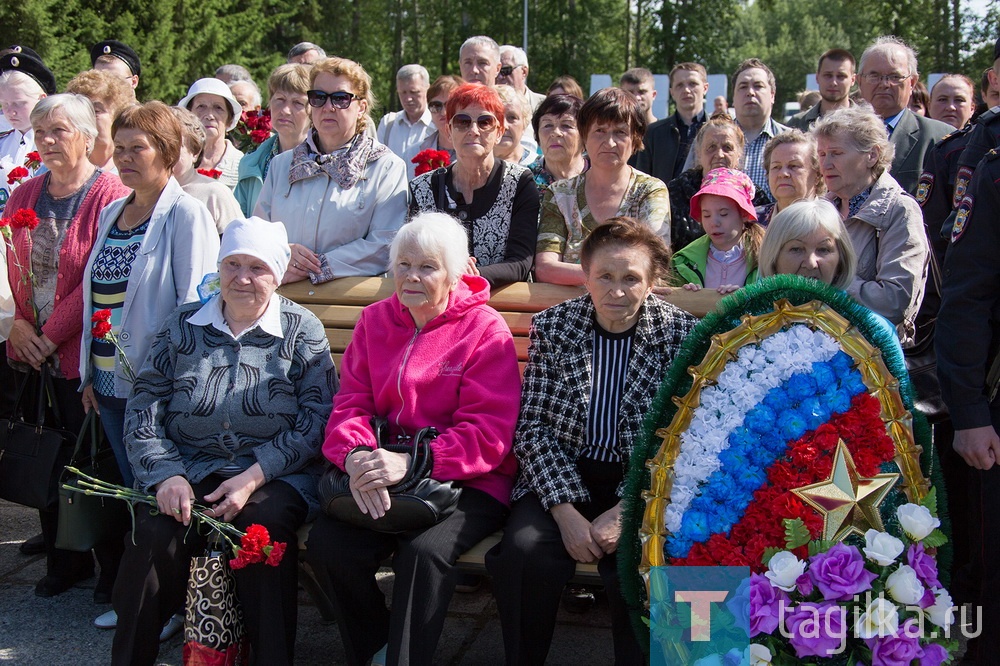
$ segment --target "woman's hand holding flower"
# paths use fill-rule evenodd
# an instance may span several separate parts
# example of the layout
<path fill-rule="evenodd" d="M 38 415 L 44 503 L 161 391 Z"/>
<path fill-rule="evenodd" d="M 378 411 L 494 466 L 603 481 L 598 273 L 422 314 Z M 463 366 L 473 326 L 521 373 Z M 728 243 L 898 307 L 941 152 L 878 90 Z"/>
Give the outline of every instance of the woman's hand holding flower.
<path fill-rule="evenodd" d="M 194 492 L 190 484 L 185 477 L 179 475 L 170 477 L 159 484 L 156 491 L 157 508 L 163 514 L 172 517 L 185 525 L 190 525 L 192 503 L 194 502 Z"/>
<path fill-rule="evenodd" d="M 564 546 L 569 554 L 577 561 L 583 563 L 591 563 L 601 558 L 605 554 L 601 547 L 595 540 L 591 531 L 592 525 L 570 502 L 552 506 L 550 510 L 559 527 Z"/>
<path fill-rule="evenodd" d="M 265 483 L 265 476 L 258 462 L 240 474 L 225 480 L 217 489 L 205 496 L 205 501 L 214 503 L 212 507 L 205 512 L 208 515 L 230 522 L 240 513 L 253 492 Z"/>

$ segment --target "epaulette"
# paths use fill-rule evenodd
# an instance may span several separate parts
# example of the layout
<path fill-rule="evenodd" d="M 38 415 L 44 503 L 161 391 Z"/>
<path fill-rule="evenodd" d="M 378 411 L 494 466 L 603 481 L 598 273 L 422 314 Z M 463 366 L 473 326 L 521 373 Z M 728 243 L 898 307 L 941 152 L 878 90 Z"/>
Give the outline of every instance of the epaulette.
<path fill-rule="evenodd" d="M 988 151 L 983 157 L 983 161 L 992 161 L 1000 157 L 1000 151 L 994 148 Z"/>
<path fill-rule="evenodd" d="M 973 124 L 990 124 L 1000 118 L 1000 105 L 989 109 L 980 115 Z"/>
<path fill-rule="evenodd" d="M 13 128 L 9 130 L 4 132 L 0 132 L 0 140 L 4 139 L 8 136 L 12 134 L 15 130 Z"/>
<path fill-rule="evenodd" d="M 947 134 L 938 141 L 935 145 L 940 145 L 953 139 L 958 138 L 970 133 L 974 130 L 976 122 L 970 122 L 961 128 L 953 131 Z"/>

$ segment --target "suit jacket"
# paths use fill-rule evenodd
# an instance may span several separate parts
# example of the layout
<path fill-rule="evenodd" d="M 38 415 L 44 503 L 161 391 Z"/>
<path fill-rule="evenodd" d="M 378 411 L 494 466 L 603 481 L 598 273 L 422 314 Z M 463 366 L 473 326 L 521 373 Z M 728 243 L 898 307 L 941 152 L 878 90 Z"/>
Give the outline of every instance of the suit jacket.
<path fill-rule="evenodd" d="M 530 492 L 535 493 L 546 510 L 559 503 L 588 501 L 590 497 L 577 469 L 577 460 L 585 445 L 592 377 L 594 307 L 590 295 L 585 295 L 550 308 L 534 316 L 530 333 L 529 359 L 522 384 L 521 409 L 513 448 L 521 468 L 511 497 L 513 502 Z M 698 322 L 693 316 L 650 295 L 640 313 L 630 358 L 626 384 L 619 407 L 617 448 L 624 470 L 628 469 L 630 455 L 641 429 L 643 420 L 664 376 L 686 337 Z"/>
<path fill-rule="evenodd" d="M 890 140 L 895 149 L 895 154 L 889 173 L 909 195 L 916 196 L 918 181 L 923 169 L 925 155 L 936 142 L 955 129 L 942 122 L 916 115 L 910 109 L 905 109 L 893 131 Z"/>
<path fill-rule="evenodd" d="M 808 132 L 813 124 L 819 119 L 820 102 L 818 102 L 808 109 L 800 112 L 794 115 L 787 120 L 785 124 L 789 127 L 800 130 L 804 132 Z"/>
<path fill-rule="evenodd" d="M 635 168 L 668 183 L 679 175 L 682 170 L 680 166 L 676 166 L 677 155 L 680 148 L 680 131 L 677 114 L 673 114 L 649 126 L 644 137 L 644 150 L 639 152 L 635 156 Z M 705 121 L 705 111 L 694 118 L 695 132 Z"/>

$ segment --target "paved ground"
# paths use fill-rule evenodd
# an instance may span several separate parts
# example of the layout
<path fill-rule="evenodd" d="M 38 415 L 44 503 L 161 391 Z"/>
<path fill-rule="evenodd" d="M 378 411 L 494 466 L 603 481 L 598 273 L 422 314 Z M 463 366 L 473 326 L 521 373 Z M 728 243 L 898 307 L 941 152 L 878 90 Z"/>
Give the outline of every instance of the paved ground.
<path fill-rule="evenodd" d="M 95 605 L 92 600 L 94 578 L 55 598 L 43 599 L 34 596 L 34 585 L 45 573 L 43 556 L 25 557 L 18 552 L 20 542 L 38 532 L 37 512 L 0 500 L 0 666 L 96 665 L 109 663 L 112 633 L 95 629 L 91 624 L 94 617 L 110 607 Z M 482 590 L 474 594 L 459 594 L 451 604 L 435 663 L 454 666 L 503 664 L 502 640 L 494 602 L 487 582 Z M 561 613 L 548 664 L 582 666 L 611 664 L 613 660 L 609 617 L 606 604 L 600 597 L 595 608 L 585 615 Z M 344 664 L 343 649 L 336 626 L 324 622 L 308 595 L 301 592 L 296 664 Z M 162 644 L 159 663 L 175 666 L 181 665 L 182 639 L 178 636 Z M 391 574 L 384 579 L 384 585 L 391 585 Z"/>

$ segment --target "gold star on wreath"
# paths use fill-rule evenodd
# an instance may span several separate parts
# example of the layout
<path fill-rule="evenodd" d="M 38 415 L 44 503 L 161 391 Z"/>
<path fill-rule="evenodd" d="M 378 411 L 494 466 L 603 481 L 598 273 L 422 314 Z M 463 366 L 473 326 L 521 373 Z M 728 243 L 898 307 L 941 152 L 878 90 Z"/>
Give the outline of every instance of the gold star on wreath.
<path fill-rule="evenodd" d="M 901 475 L 894 473 L 883 473 L 871 478 L 861 478 L 858 474 L 854 461 L 845 443 L 840 439 L 837 446 L 831 475 L 826 480 L 795 489 L 791 491 L 820 513 L 824 520 L 823 539 L 840 542 L 853 533 L 864 534 L 870 527 L 883 532 L 884 528 L 878 508 Z"/>

